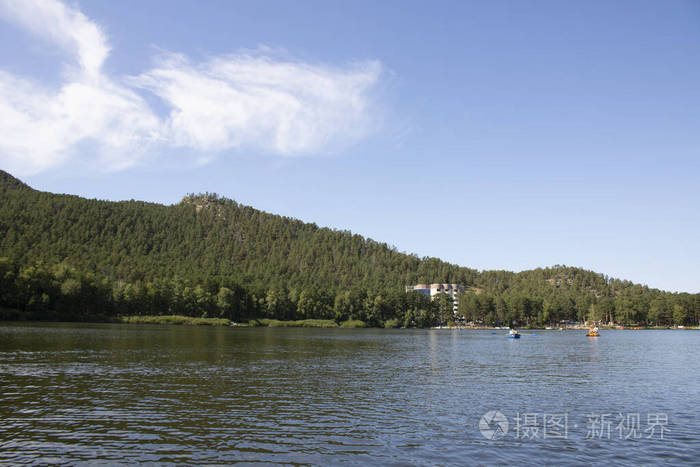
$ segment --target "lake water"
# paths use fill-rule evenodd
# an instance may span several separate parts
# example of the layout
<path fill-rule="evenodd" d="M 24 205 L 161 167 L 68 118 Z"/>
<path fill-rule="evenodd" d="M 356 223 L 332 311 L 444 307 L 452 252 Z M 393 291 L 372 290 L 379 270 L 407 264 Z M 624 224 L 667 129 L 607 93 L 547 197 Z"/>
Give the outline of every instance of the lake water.
<path fill-rule="evenodd" d="M 600 339 L 585 338 L 585 331 L 526 331 L 520 340 L 507 339 L 503 331 L 371 330 L 199 327 L 147 325 L 0 324 L 0 463 L 114 463 L 137 462 L 180 463 L 230 463 L 238 461 L 307 464 L 420 464 L 560 463 L 700 464 L 700 331 L 603 331 Z"/>

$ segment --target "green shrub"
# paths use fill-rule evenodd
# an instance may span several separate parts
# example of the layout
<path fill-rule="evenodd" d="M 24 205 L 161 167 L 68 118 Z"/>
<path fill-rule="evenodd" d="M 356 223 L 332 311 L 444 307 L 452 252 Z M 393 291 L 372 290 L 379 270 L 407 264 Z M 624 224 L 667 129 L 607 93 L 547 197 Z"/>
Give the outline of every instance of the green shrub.
<path fill-rule="evenodd" d="M 398 320 L 396 319 L 390 319 L 384 322 L 384 328 L 399 328 L 400 326 L 400 324 Z"/>
<path fill-rule="evenodd" d="M 367 327 L 367 325 L 364 321 L 358 320 L 348 320 L 341 323 L 340 327 L 345 328 L 363 328 Z"/>
<path fill-rule="evenodd" d="M 312 319 L 306 320 L 301 320 L 303 328 L 304 327 L 332 328 L 339 326 L 334 320 Z"/>
<path fill-rule="evenodd" d="M 252 327 L 264 327 L 271 326 L 269 325 L 273 322 L 279 321 L 277 320 L 270 319 L 264 318 L 257 318 L 248 321 L 248 325 Z"/>
<path fill-rule="evenodd" d="M 189 325 L 230 325 L 230 320 L 222 318 L 197 318 L 178 315 L 164 315 L 162 316 L 129 316 L 121 317 L 120 321 L 124 323 L 135 324 L 175 324 L 180 325 L 184 324 Z"/>
<path fill-rule="evenodd" d="M 282 321 L 278 320 L 266 319 L 264 323 L 262 321 L 264 320 L 259 320 L 260 324 L 260 326 L 273 327 L 290 327 L 294 321 Z"/>
<path fill-rule="evenodd" d="M 304 320 L 287 321 L 273 320 L 267 320 L 268 322 L 267 326 L 272 327 L 302 327 L 325 328 L 329 328 L 338 327 L 334 320 L 310 319 Z"/>

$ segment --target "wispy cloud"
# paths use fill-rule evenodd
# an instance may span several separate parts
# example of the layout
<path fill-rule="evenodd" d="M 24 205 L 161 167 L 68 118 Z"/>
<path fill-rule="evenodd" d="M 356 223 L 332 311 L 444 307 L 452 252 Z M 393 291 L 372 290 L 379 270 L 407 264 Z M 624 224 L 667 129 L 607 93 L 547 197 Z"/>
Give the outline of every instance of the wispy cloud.
<path fill-rule="evenodd" d="M 198 65 L 192 65 L 184 56 L 171 54 L 160 58 L 158 65 L 153 69 L 131 80 L 134 85 L 150 90 L 162 99 L 172 110 L 167 121 L 165 133 L 168 140 L 176 144 L 204 150 L 218 150 L 247 145 L 262 145 L 265 149 L 284 155 L 317 152 L 333 143 L 357 139 L 368 132 L 370 99 L 367 92 L 377 80 L 381 69 L 379 62 L 362 63 L 341 70 L 301 63 L 275 61 L 266 57 L 247 55 L 234 55 L 216 58 Z"/>
<path fill-rule="evenodd" d="M 59 1 L 49 0 L 0 0 L 0 11 L 3 16 L 34 33 L 50 40 L 70 54 L 74 54 L 83 72 L 94 77 L 99 75 L 102 65 L 110 51 L 105 35 L 99 27 L 78 10 L 69 7 Z"/>
<path fill-rule="evenodd" d="M 34 173 L 65 163 L 76 157 L 78 144 L 92 143 L 95 151 L 95 162 L 107 170 L 119 170 L 139 163 L 148 152 L 170 147 L 190 148 L 197 159 L 225 151 L 249 147 L 280 155 L 317 154 L 350 144 L 366 136 L 373 126 L 371 91 L 381 75 L 381 64 L 376 61 L 357 63 L 342 68 L 272 58 L 263 51 L 215 57 L 201 63 L 192 63 L 185 55 L 168 53 L 156 57 L 154 67 L 134 77 L 109 77 L 102 68 L 110 50 L 106 36 L 100 27 L 76 9 L 54 0 L 0 0 L 0 14 L 65 51 L 70 58 L 64 83 L 57 89 L 50 89 L 32 81 L 0 71 L 0 160 L 6 168 L 23 174 Z M 158 115 L 142 96 L 148 92 L 155 94 L 167 107 L 167 115 Z"/>
<path fill-rule="evenodd" d="M 32 0 L 0 0 L 0 14 L 65 50 L 72 58 L 65 73 L 66 79 L 59 89 L 50 89 L 32 81 L 0 71 L 0 157 L 7 168 L 23 174 L 37 172 L 62 164 L 75 155 L 75 145 L 85 141 L 96 142 L 98 163 L 108 169 L 119 169 L 132 165 L 150 141 L 156 140 L 160 131 L 160 121 L 138 94 L 112 80 L 102 72 L 102 64 L 110 52 L 106 39 L 101 29 L 80 12 L 56 1 Z"/>

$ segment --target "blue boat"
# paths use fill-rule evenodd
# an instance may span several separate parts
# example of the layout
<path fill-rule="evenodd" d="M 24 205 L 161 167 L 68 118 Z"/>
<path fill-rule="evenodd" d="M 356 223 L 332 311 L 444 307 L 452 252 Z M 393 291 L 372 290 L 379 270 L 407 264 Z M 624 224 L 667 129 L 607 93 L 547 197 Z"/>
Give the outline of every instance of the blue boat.
<path fill-rule="evenodd" d="M 520 338 L 520 335 L 517 330 L 513 329 L 512 328 L 509 332 L 508 337 L 511 338 L 517 339 Z"/>

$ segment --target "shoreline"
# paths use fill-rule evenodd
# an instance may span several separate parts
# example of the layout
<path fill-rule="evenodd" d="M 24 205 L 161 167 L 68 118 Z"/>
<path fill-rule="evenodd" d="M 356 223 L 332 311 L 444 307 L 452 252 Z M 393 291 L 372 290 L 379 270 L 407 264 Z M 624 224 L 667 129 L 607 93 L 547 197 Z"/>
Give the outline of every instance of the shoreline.
<path fill-rule="evenodd" d="M 412 329 L 418 329 L 442 331 L 508 331 L 509 328 L 480 326 L 441 326 L 421 328 L 417 327 L 373 327 L 365 324 L 343 322 L 339 324 L 331 320 L 293 320 L 289 321 L 269 320 L 250 320 L 258 323 L 253 325 L 249 322 L 234 322 L 227 319 L 215 318 L 197 318 L 175 315 L 166 315 L 164 316 L 141 316 L 123 317 L 119 319 L 99 321 L 57 320 L 14 320 L 0 319 L 0 323 L 16 323 L 89 324 L 118 324 L 196 326 L 208 326 L 242 328 L 306 328 L 329 329 L 397 329 L 401 330 Z M 625 331 L 656 330 L 679 331 L 688 331 L 700 330 L 700 327 L 687 327 L 683 328 L 663 326 L 637 327 L 598 327 L 602 331 L 620 330 Z M 522 328 L 516 328 L 523 333 L 530 331 L 588 331 L 588 327 L 570 327 L 563 328 L 542 328 L 538 327 Z"/>
<path fill-rule="evenodd" d="M 679 331 L 690 330 L 700 330 L 700 326 L 686 326 L 682 327 L 674 326 L 625 326 L 621 325 L 617 326 L 601 325 L 596 326 L 601 330 L 675 330 Z M 573 330 L 580 331 L 589 330 L 590 326 L 582 325 L 570 325 L 562 327 L 515 327 L 515 329 L 526 331 L 534 330 L 547 331 L 566 331 Z M 509 327 L 479 326 L 437 326 L 429 328 L 436 330 L 499 330 L 506 331 L 510 329 Z"/>
<path fill-rule="evenodd" d="M 238 322 L 223 318 L 195 317 L 180 315 L 145 315 L 117 316 L 112 318 L 95 316 L 87 320 L 75 315 L 61 316 L 56 314 L 51 317 L 56 319 L 43 319 L 35 315 L 38 319 L 32 319 L 32 314 L 23 316 L 19 310 L 4 308 L 0 308 L 0 321 L 13 322 L 100 323 L 145 324 L 198 325 L 241 327 L 293 327 L 316 328 L 337 328 L 352 329 L 356 328 L 393 329 L 467 330 L 487 330 L 494 331 L 511 329 L 505 326 L 468 325 L 436 326 L 423 328 L 415 327 L 404 327 L 393 325 L 371 326 L 361 320 L 348 320 L 339 322 L 329 319 L 280 320 L 267 318 L 247 318 Z M 656 326 L 636 325 L 632 326 L 618 325 L 596 325 L 601 330 L 700 330 L 700 326 Z M 544 331 L 548 330 L 557 331 L 574 330 L 581 331 L 588 330 L 590 326 L 582 323 L 573 323 L 562 326 L 525 326 L 516 328 L 523 331 L 534 330 Z"/>

